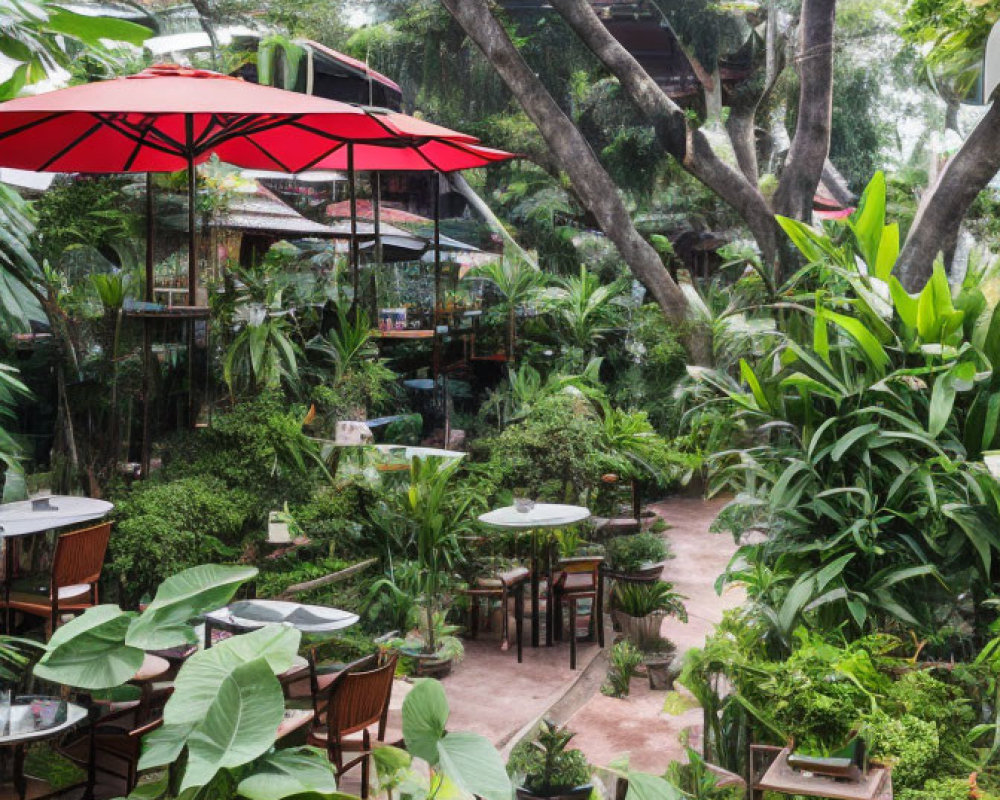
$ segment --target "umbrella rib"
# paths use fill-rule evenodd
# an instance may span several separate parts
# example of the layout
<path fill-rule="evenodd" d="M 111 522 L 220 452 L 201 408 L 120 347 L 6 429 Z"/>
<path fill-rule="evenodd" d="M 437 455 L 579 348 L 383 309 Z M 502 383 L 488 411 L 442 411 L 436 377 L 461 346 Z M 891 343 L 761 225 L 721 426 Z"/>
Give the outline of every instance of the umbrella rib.
<path fill-rule="evenodd" d="M 24 124 L 6 131 L 0 132 L 0 140 L 28 131 L 47 122 L 61 118 L 64 114 L 57 112 Z"/>
<path fill-rule="evenodd" d="M 226 142 L 242 137 L 250 141 L 248 137 L 287 125 L 291 127 L 298 127 L 298 121 L 302 115 L 292 115 L 288 118 L 267 115 L 264 122 L 260 117 L 254 118 L 241 115 L 247 121 L 242 125 L 231 124 L 228 128 L 223 125 L 221 130 L 198 141 L 198 149 L 201 153 Z"/>
<path fill-rule="evenodd" d="M 166 154 L 177 156 L 183 155 L 184 152 L 179 143 L 151 126 L 142 131 L 137 127 L 121 120 L 114 119 L 95 114 L 100 123 L 110 128 L 128 139 Z M 167 144 L 161 144 L 146 138 L 146 133 L 151 133 Z M 167 145 L 175 145 L 174 150 Z"/>
<path fill-rule="evenodd" d="M 284 163 L 252 138 L 246 137 L 245 141 L 254 147 L 266 157 L 268 158 L 278 165 L 281 170 L 287 173 L 293 172 Z"/>
<path fill-rule="evenodd" d="M 42 172 L 47 170 L 50 166 L 61 158 L 88 138 L 102 126 L 99 121 L 89 129 L 75 138 L 40 166 L 37 171 Z"/>
<path fill-rule="evenodd" d="M 333 147 L 320 156 L 308 162 L 307 164 L 303 165 L 299 172 L 304 172 L 309 170 L 329 156 L 345 146 L 345 142 L 336 142 Z"/>

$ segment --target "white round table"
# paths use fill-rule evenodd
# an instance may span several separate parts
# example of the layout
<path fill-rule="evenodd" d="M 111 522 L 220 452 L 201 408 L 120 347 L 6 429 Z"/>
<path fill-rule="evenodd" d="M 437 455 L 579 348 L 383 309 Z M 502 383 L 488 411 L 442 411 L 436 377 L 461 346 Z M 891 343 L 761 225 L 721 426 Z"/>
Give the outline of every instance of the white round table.
<path fill-rule="evenodd" d="M 483 514 L 478 517 L 480 522 L 498 528 L 512 530 L 530 531 L 532 552 L 531 588 L 532 610 L 532 647 L 538 647 L 540 642 L 539 625 L 540 566 L 538 553 L 537 532 L 542 529 L 563 527 L 584 521 L 590 517 L 590 512 L 586 507 L 560 504 L 536 503 L 530 510 L 522 512 L 514 506 L 503 507 Z M 546 610 L 546 645 L 552 645 L 553 605 L 550 598 Z M 551 569 L 548 569 L 549 591 L 551 592 Z M 551 567 L 550 559 L 546 558 L 547 564 Z"/>
<path fill-rule="evenodd" d="M 63 721 L 44 727 L 35 727 L 30 700 L 35 699 L 50 703 L 62 703 L 61 699 L 54 697 L 29 697 L 18 697 L 8 709 L 7 732 L 0 736 L 0 747 L 14 749 L 13 768 L 13 780 L 17 794 L 21 799 L 26 798 L 30 781 L 33 797 L 51 793 L 51 787 L 45 779 L 24 776 L 24 749 L 27 744 L 57 736 L 84 721 L 87 717 L 87 709 L 66 701 L 66 717 Z M 11 724 L 19 729 L 10 731 Z"/>
<path fill-rule="evenodd" d="M 54 495 L 43 498 L 0 504 L 0 539 L 11 539 L 74 525 L 103 518 L 115 507 L 110 502 L 86 497 Z M 13 542 L 4 541 L 5 573 L 2 590 L 5 604 L 9 599 L 15 564 Z M 10 632 L 10 610 L 4 616 L 5 631 Z"/>
<path fill-rule="evenodd" d="M 269 624 L 282 624 L 291 626 L 303 633 L 314 634 L 328 634 L 352 626 L 359 621 L 358 615 L 332 607 L 304 604 L 296 602 L 261 599 L 255 599 L 236 602 L 205 615 L 205 648 L 211 647 L 211 629 L 218 628 L 236 633 L 259 629 Z"/>
<path fill-rule="evenodd" d="M 29 500 L 10 503 L 0 505 L 0 537 L 4 538 L 22 536 L 102 518 L 115 507 L 107 501 L 75 496 L 52 496 L 45 499 L 48 507 L 36 509 L 35 505 L 38 501 Z"/>

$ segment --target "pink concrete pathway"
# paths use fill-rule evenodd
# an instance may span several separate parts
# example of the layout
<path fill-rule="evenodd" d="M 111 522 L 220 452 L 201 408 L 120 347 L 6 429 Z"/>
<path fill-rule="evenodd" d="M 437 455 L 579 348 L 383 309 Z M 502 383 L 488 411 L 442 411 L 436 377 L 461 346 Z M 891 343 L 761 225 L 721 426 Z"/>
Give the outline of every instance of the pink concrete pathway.
<path fill-rule="evenodd" d="M 629 753 L 632 767 L 661 774 L 671 762 L 683 757 L 682 731 L 701 724 L 702 712 L 689 694 L 681 690 L 680 705 L 687 707 L 681 714 L 664 712 L 665 692 L 649 690 L 646 679 L 634 679 L 629 698 L 619 700 L 595 694 L 568 720 L 569 727 L 578 733 L 573 743 L 585 753 L 592 764 L 602 767 L 624 753 Z M 714 581 L 725 568 L 736 549 L 730 535 L 709 533 L 709 526 L 725 502 L 678 497 L 651 507 L 673 527 L 664 534 L 676 556 L 665 564 L 663 578 L 674 583 L 676 590 L 687 597 L 688 624 L 670 618 L 664 622 L 661 633 L 677 645 L 679 655 L 690 648 L 700 646 L 721 617 L 724 610 L 742 604 L 746 596 L 740 589 L 729 588 L 720 598 L 715 592 Z"/>

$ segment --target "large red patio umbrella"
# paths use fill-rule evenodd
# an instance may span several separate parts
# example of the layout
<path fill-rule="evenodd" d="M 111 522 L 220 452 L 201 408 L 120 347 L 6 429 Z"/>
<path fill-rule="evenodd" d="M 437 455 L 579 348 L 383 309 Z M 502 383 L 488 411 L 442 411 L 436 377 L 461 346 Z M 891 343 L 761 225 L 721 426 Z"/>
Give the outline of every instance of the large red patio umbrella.
<path fill-rule="evenodd" d="M 86 84 L 0 103 L 0 165 L 37 171 L 93 173 L 189 171 L 189 304 L 195 305 L 194 166 L 214 154 L 223 160 L 243 167 L 298 172 L 311 168 L 324 157 L 352 141 L 385 141 L 402 136 L 403 127 L 414 132 L 406 135 L 437 135 L 446 130 L 420 120 L 411 125 L 403 114 L 373 114 L 357 106 L 251 83 L 219 73 L 161 64 L 133 76 Z"/>

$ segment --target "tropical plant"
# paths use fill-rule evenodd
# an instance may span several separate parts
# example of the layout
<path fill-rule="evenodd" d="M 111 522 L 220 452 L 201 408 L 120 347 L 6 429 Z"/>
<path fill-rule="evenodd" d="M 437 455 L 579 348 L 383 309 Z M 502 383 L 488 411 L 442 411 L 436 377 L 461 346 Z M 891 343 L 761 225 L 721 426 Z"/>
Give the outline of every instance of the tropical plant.
<path fill-rule="evenodd" d="M 591 770 L 583 751 L 567 748 L 575 733 L 565 727 L 561 727 L 551 720 L 545 719 L 540 724 L 532 737 L 522 740 L 511 752 L 506 771 L 533 794 L 540 796 L 552 796 L 582 786 L 588 782 Z"/>
<path fill-rule="evenodd" d="M 79 13 L 54 3 L 34 3 L 23 0 L 4 0 L 0 10 L 0 49 L 15 65 L 11 76 L 0 85 L 0 101 L 17 96 L 25 86 L 36 83 L 54 75 L 59 69 L 69 69 L 73 58 L 72 48 L 85 47 L 89 58 L 106 66 L 114 65 L 115 59 L 109 44 L 117 42 L 139 45 L 153 33 L 150 29 L 124 20 Z"/>
<path fill-rule="evenodd" d="M 606 337 L 620 322 L 620 308 L 623 304 L 624 282 L 618 281 L 608 284 L 602 283 L 599 277 L 591 273 L 581 264 L 578 276 L 558 278 L 558 286 L 549 292 L 549 305 L 558 336 L 565 346 L 581 352 L 585 360 L 592 358 Z"/>
<path fill-rule="evenodd" d="M 629 696 L 631 679 L 638 673 L 638 669 L 643 661 L 643 654 L 636 645 L 627 640 L 622 640 L 612 646 L 609 657 L 609 665 L 607 675 L 607 681 L 602 687 L 602 693 L 611 697 L 622 698 Z"/>
<path fill-rule="evenodd" d="M 634 617 L 644 617 L 658 611 L 674 615 L 683 622 L 688 622 L 687 610 L 683 602 L 685 597 L 673 590 L 673 584 L 665 581 L 658 581 L 649 583 L 619 583 L 615 585 L 615 594 L 616 608 L 627 615 Z"/>
<path fill-rule="evenodd" d="M 546 282 L 546 275 L 525 259 L 512 255 L 505 254 L 503 258 L 491 261 L 467 272 L 466 279 L 480 279 L 488 281 L 504 299 L 499 312 L 506 314 L 507 324 L 507 339 L 506 350 L 508 359 L 513 361 L 516 351 L 517 316 L 519 311 L 530 305 L 537 299 Z"/>
<path fill-rule="evenodd" d="M 381 505 L 373 516 L 373 521 L 386 540 L 387 551 L 401 553 L 412 558 L 414 574 L 406 571 L 408 590 L 416 592 L 416 601 L 420 608 L 419 628 L 423 641 L 423 652 L 430 654 L 436 653 L 443 619 L 444 594 L 455 565 L 463 558 L 458 538 L 470 523 L 466 515 L 473 497 L 456 493 L 453 479 L 462 462 L 434 457 L 414 457 L 411 462 L 409 484 Z M 379 585 L 379 590 L 393 597 L 401 587 L 392 579 Z"/>
<path fill-rule="evenodd" d="M 4 464 L 8 474 L 18 472 L 20 468 L 19 461 L 21 454 L 21 447 L 14 436 L 1 424 L 6 420 L 12 419 L 14 415 L 14 408 L 18 400 L 30 396 L 30 392 L 18 376 L 18 370 L 6 364 L 0 363 L 0 463 Z"/>
<path fill-rule="evenodd" d="M 606 544 L 606 557 L 609 568 L 616 572 L 627 574 L 638 572 L 645 566 L 663 561 L 668 555 L 667 545 L 663 537 L 649 532 L 643 532 L 638 534 L 615 537 Z"/>
<path fill-rule="evenodd" d="M 715 487 L 736 490 L 738 497 L 723 516 L 737 532 L 756 526 L 768 531 L 768 541 L 740 548 L 729 577 L 741 581 L 762 562 L 768 569 L 766 591 L 752 598 L 774 633 L 787 647 L 792 630 L 805 618 L 828 627 L 847 617 L 857 633 L 892 624 L 934 630 L 956 607 L 961 587 L 972 586 L 972 598 L 982 598 L 991 581 L 994 551 L 999 551 L 997 485 L 973 458 L 996 439 L 999 395 L 993 383 L 1000 323 L 977 288 L 966 287 L 954 298 L 941 268 L 918 296 L 909 296 L 890 273 L 898 251 L 898 230 L 885 222 L 885 181 L 877 175 L 846 225 L 821 232 L 789 219 L 778 219 L 808 263 L 781 291 L 784 299 L 774 311 L 782 323 L 771 348 L 754 364 L 740 360 L 740 383 L 719 371 L 692 368 L 692 373 L 729 399 L 732 409 L 759 441 L 750 448 L 718 454 Z"/>
<path fill-rule="evenodd" d="M 281 293 L 277 292 L 269 305 L 244 305 L 237 308 L 236 317 L 244 325 L 227 349 L 223 359 L 224 377 L 233 398 L 243 391 L 255 396 L 265 389 L 276 389 L 284 382 L 295 384 L 298 380 L 299 349 L 290 336 L 291 326 L 281 306 Z"/>
<path fill-rule="evenodd" d="M 398 792 L 402 800 L 429 800 L 441 796 L 477 796 L 489 800 L 510 800 L 511 786 L 500 755 L 486 738 L 476 733 L 447 730 L 450 709 L 443 688 L 439 682 L 429 679 L 417 680 L 404 700 L 401 713 L 406 752 L 390 746 L 376 748 L 373 755 L 381 789 Z M 413 757 L 426 763 L 427 770 L 415 770 L 412 764 Z"/>
<path fill-rule="evenodd" d="M 156 782 L 142 786 L 139 797 L 175 796 L 186 791 L 220 791 L 235 785 L 235 793 L 248 798 L 280 798 L 312 792 L 328 795 L 336 792 L 334 773 L 325 753 L 314 748 L 274 749 L 275 735 L 284 716 L 283 692 L 276 676 L 291 667 L 302 634 L 289 627 L 269 626 L 195 654 L 183 665 L 175 681 L 176 689 L 164 708 L 164 725 L 145 736 L 140 770 L 183 764 L 180 774 L 167 769 Z M 141 665 L 145 652 L 194 643 L 196 636 L 189 620 L 228 603 L 240 586 L 258 572 L 254 568 L 204 565 L 180 572 L 162 583 L 153 600 L 140 615 L 109 605 L 96 606 L 55 631 L 34 671 L 35 677 L 95 692 L 115 689 L 127 682 Z"/>

